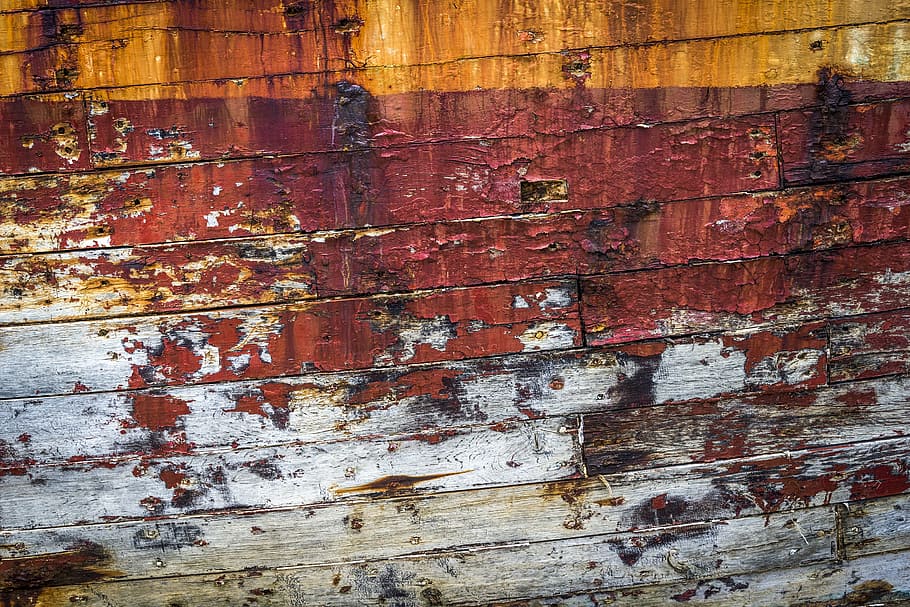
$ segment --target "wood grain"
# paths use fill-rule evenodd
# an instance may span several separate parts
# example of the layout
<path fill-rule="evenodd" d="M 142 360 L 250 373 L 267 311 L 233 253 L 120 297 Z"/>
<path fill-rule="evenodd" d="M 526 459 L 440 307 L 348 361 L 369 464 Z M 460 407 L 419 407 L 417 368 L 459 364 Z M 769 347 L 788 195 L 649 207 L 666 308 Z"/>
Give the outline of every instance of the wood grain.
<path fill-rule="evenodd" d="M 136 30 L 111 41 L 64 43 L 25 54 L 0 55 L 0 95 L 74 89 L 89 89 L 221 79 L 242 79 L 276 74 L 344 70 L 369 91 L 386 94 L 425 89 L 442 91 L 497 88 L 574 88 L 577 83 L 598 88 L 653 88 L 663 86 L 707 86 L 728 87 L 815 82 L 818 70 L 835 65 L 849 66 L 848 71 L 863 79 L 888 81 L 908 80 L 902 59 L 907 50 L 900 43 L 908 23 L 900 17 L 881 23 L 699 39 L 614 46 L 584 46 L 566 56 L 558 51 L 472 58 L 387 65 L 376 64 L 370 54 L 377 49 L 357 50 L 360 16 L 336 14 L 321 22 L 319 12 L 304 17 L 318 21 L 319 29 L 310 36 L 228 34 L 206 30 Z M 228 60 L 212 64 L 203 54 L 181 53 L 184 48 L 206 48 Z"/>
<path fill-rule="evenodd" d="M 375 602 L 393 597 L 399 605 L 420 605 L 429 596 L 453 604 L 478 603 L 504 597 L 544 595 L 561 590 L 595 590 L 640 584 L 681 581 L 687 577 L 723 576 L 766 566 L 792 566 L 828 560 L 834 523 L 832 513 L 824 507 L 799 513 L 749 518 L 722 524 L 694 524 L 664 530 L 512 546 L 484 550 L 449 552 L 400 559 L 277 571 L 269 570 L 221 577 L 222 584 L 213 584 L 215 576 L 108 584 L 78 588 L 45 589 L 42 599 L 64 601 L 77 592 L 88 605 L 104 604 L 91 592 L 95 590 L 114 605 L 121 605 L 128 596 L 139 605 L 150 605 L 163 598 L 168 601 L 204 600 L 210 604 L 235 604 L 249 596 L 262 597 L 267 605 L 302 605 L 316 600 L 318 604 L 347 605 L 353 600 Z M 504 573 L 495 579 L 486 574 L 492 566 Z M 760 536 L 763 543 L 755 545 L 746 538 Z M 529 561 L 537 565 L 533 571 L 521 565 Z M 801 527 L 805 540 L 796 529 Z"/>
<path fill-rule="evenodd" d="M 279 508 L 367 496 L 461 489 L 561 480 L 580 474 L 581 457 L 571 420 L 556 418 L 523 422 L 501 429 L 476 428 L 447 432 L 384 437 L 377 439 L 172 455 L 165 458 L 120 458 L 97 462 L 73 462 L 60 466 L 4 467 L 0 476 L 4 492 L 0 500 L 0 525 L 5 528 L 72 525 L 110 520 L 243 508 Z"/>
<path fill-rule="evenodd" d="M 768 351 L 768 336 L 743 334 L 594 350 L 559 351 L 338 373 L 313 373 L 300 376 L 114 393 L 79 393 L 56 397 L 30 397 L 6 401 L 0 409 L 0 463 L 8 467 L 90 459 L 101 461 L 125 455 L 163 455 L 217 447 L 248 447 L 441 431 L 468 426 L 506 427 L 516 421 L 620 409 L 691 399 L 707 399 L 725 394 L 767 390 L 783 393 L 769 402 L 788 402 L 790 389 L 812 387 L 824 382 L 824 343 L 805 331 L 793 331 Z M 902 383 L 885 382 L 861 389 L 881 392 L 882 424 L 886 423 L 888 407 L 902 402 L 894 393 Z M 851 389 L 845 387 L 817 398 L 834 403 Z M 814 396 L 810 393 L 791 397 L 801 404 Z M 681 423 L 679 431 L 699 432 Z M 90 382 L 94 377 L 87 371 L 81 381 Z M 72 441 L 59 441 L 60 434 L 72 437 Z M 592 437 L 598 437 L 595 420 Z"/>
<path fill-rule="evenodd" d="M 906 268 L 910 262 L 910 248 L 904 241 L 872 247 L 854 247 L 782 257 L 772 257 L 734 263 L 714 263 L 626 274 L 609 275 L 585 279 L 582 284 L 583 315 L 588 343 L 598 344 L 676 335 L 714 329 L 726 329 L 770 323 L 870 313 L 904 307 L 906 300 Z M 657 288 L 652 291 L 641 289 L 644 283 Z"/>
<path fill-rule="evenodd" d="M 832 381 L 844 381 L 852 379 L 902 373 L 906 373 L 910 362 L 910 343 L 908 343 L 908 326 L 910 326 L 910 313 L 906 309 L 893 312 L 863 316 L 847 319 L 840 319 L 831 323 L 829 328 L 831 356 L 830 368 Z"/>
<path fill-rule="evenodd" d="M 458 359 L 517 352 L 567 348 L 581 344 L 574 280 L 519 283 L 396 296 L 316 301 L 268 307 L 58 324 L 28 325 L 0 328 L 0 397 L 28 396 L 280 376 L 318 370 L 327 371 Z"/>

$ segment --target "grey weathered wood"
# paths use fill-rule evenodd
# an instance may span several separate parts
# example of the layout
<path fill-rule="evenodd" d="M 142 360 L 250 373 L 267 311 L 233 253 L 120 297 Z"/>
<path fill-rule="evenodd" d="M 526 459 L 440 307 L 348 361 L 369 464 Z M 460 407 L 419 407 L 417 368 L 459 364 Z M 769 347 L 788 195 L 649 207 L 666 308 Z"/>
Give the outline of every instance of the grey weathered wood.
<path fill-rule="evenodd" d="M 847 381 L 859 378 L 880 376 L 889 374 L 906 373 L 910 370 L 910 311 L 905 309 L 886 313 L 865 315 L 852 318 L 841 319 L 831 322 L 829 327 L 831 360 L 830 365 L 831 381 Z M 905 275 L 893 277 L 895 282 L 907 279 Z"/>
<path fill-rule="evenodd" d="M 841 444 L 899 436 L 910 432 L 906 419 L 910 395 L 910 379 L 899 377 L 878 381 L 856 382 L 831 388 L 808 391 L 763 394 L 730 399 L 671 404 L 661 407 L 629 409 L 585 416 L 585 455 L 589 466 L 602 472 L 623 471 L 628 465 L 627 458 L 637 466 L 662 466 L 697 461 L 712 461 L 772 452 Z"/>
<path fill-rule="evenodd" d="M 184 577 L 44 589 L 42 599 L 64 603 L 71 600 L 88 606 L 206 605 L 236 605 L 255 596 L 257 605 L 303 606 L 308 605 L 392 604 L 404 606 L 451 604 L 470 604 L 575 591 L 625 587 L 731 575 L 744 572 L 830 561 L 834 526 L 833 512 L 828 508 L 815 508 L 795 514 L 785 513 L 718 523 L 703 523 L 630 534 L 612 535 L 429 554 L 396 559 L 279 570 L 259 570 L 216 576 Z"/>
<path fill-rule="evenodd" d="M 129 458 L 51 466 L 8 468 L 0 478 L 0 527 L 5 528 L 67 525 L 125 517 L 137 517 L 245 507 L 272 508 L 318 503 L 351 496 L 411 491 L 449 490 L 565 479 L 580 473 L 580 452 L 572 419 L 556 419 L 529 421 L 498 429 L 464 429 L 454 432 L 407 435 L 380 439 L 249 449 L 156 458 Z"/>
<path fill-rule="evenodd" d="M 813 605 L 832 607 L 864 605 L 907 605 L 910 600 L 910 553 L 905 552 L 898 555 L 876 555 L 842 563 L 832 562 L 809 566 L 766 571 L 684 582 L 668 585 L 650 586 L 502 603 L 497 603 L 501 607 L 597 607 L 603 605 L 634 605 L 638 607 L 663 607 L 667 605 L 701 605 L 715 607 L 741 607 L 745 606 L 786 607 Z"/>
<path fill-rule="evenodd" d="M 269 568 L 395 557 L 422 552 L 565 539 L 783 512 L 799 514 L 802 509 L 848 500 L 869 467 L 897 471 L 910 460 L 910 440 L 902 439 L 810 452 L 797 452 L 710 464 L 694 464 L 538 484 L 494 487 L 444 493 L 391 491 L 381 500 L 354 494 L 339 502 L 319 502 L 296 508 L 259 509 L 45 529 L 0 530 L 0 558 L 39 556 L 63 552 L 75 542 L 106 547 L 109 567 L 130 578 L 231 571 L 237 568 L 237 553 L 244 553 L 243 566 Z M 159 557 L 169 565 L 164 569 L 155 564 Z M 274 486 L 280 490 L 286 484 L 278 480 Z"/>
<path fill-rule="evenodd" d="M 910 496 L 902 494 L 896 496 L 847 504 L 842 523 L 844 530 L 845 548 L 847 556 L 852 558 L 873 553 L 892 551 L 902 551 L 910 549 Z"/>
<path fill-rule="evenodd" d="M 542 417 L 568 415 L 694 398 L 710 398 L 723 394 L 818 382 L 819 351 L 810 348 L 784 355 L 746 371 L 746 355 L 722 336 L 662 342 L 666 349 L 658 355 L 642 357 L 621 348 L 539 353 L 354 372 L 308 374 L 297 377 L 125 392 L 25 398 L 7 401 L 0 406 L 0 466 L 61 461 L 73 458 L 100 458 L 232 445 L 247 446 L 379 436 Z M 864 389 L 882 391 L 883 407 L 899 407 L 901 382 L 896 380 Z M 91 363 L 103 364 L 89 355 L 61 362 L 81 367 L 65 381 L 93 379 Z M 674 431 L 677 408 L 629 415 L 667 419 L 665 432 Z M 113 349 L 124 346 L 112 333 L 95 339 Z M 844 388 L 821 397 L 834 401 L 850 389 Z M 22 368 L 0 369 L 9 379 Z M 696 424 L 697 418 L 680 418 L 680 423 Z M 667 454 L 683 445 L 666 445 Z M 739 400 L 724 406 L 740 407 Z"/>

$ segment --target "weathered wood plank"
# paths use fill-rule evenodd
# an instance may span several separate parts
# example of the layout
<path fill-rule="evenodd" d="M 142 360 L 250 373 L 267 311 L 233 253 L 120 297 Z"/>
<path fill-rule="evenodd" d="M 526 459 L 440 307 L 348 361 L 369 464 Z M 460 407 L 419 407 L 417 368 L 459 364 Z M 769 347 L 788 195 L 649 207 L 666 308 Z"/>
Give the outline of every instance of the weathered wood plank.
<path fill-rule="evenodd" d="M 547 276 L 554 271 L 589 274 L 686 263 L 694 259 L 734 260 L 810 248 L 822 248 L 879 238 L 900 238 L 910 234 L 905 204 L 874 211 L 857 201 L 832 212 L 823 191 L 817 201 L 800 203 L 801 198 L 753 197 L 687 201 L 663 205 L 641 204 L 604 211 L 416 225 L 389 230 L 329 234 L 311 245 L 321 295 L 376 292 Z M 586 324 L 596 344 L 695 331 L 748 326 L 757 321 L 750 314 L 770 306 L 763 322 L 787 319 L 791 321 L 824 315 L 836 309 L 863 311 L 882 309 L 902 297 L 899 287 L 884 289 L 876 272 L 896 271 L 910 263 L 906 243 L 871 249 L 855 249 L 787 258 L 767 258 L 752 262 L 690 266 L 644 273 L 610 275 L 583 279 Z M 729 302 L 717 297 L 718 289 L 726 293 Z M 797 296 L 811 301 L 790 305 Z M 836 284 L 837 280 L 851 280 L 848 286 Z M 334 268 L 342 260 L 344 271 Z M 656 294 L 649 288 L 656 281 Z"/>
<path fill-rule="evenodd" d="M 691 339 L 623 349 L 553 352 L 354 372 L 311 374 L 295 377 L 121 393 L 79 394 L 46 398 L 33 397 L 5 402 L 0 409 L 0 464 L 8 466 L 133 455 L 157 455 L 230 445 L 237 447 L 382 436 L 479 425 L 495 428 L 518 420 L 567 415 L 757 390 L 790 390 L 824 383 L 824 342 L 799 331 L 768 349 L 769 335 Z M 896 380 L 881 384 L 888 403 L 895 398 L 887 390 Z M 69 441 L 59 441 L 60 434 L 73 438 Z"/>
<path fill-rule="evenodd" d="M 751 188 L 766 189 L 777 184 L 772 123 L 765 117 L 576 133 L 565 138 L 505 139 L 483 143 L 455 142 L 357 152 L 211 164 L 181 165 L 129 171 L 0 179 L 4 203 L 0 209 L 0 252 L 48 248 L 86 247 L 228 237 L 275 232 L 400 224 L 607 207 L 631 203 L 647 195 L 656 200 L 722 194 Z M 692 224 L 692 214 L 722 214 L 741 206 L 749 208 L 735 211 L 738 217 L 767 221 L 788 225 L 804 215 L 775 213 L 774 204 L 744 196 L 726 200 L 692 201 L 677 209 L 642 203 L 604 216 L 592 214 L 588 222 L 599 221 L 574 240 L 593 239 L 589 251 L 577 250 L 578 255 L 596 255 L 601 233 L 612 228 L 607 223 L 623 224 L 614 230 L 633 230 L 640 220 L 653 229 L 685 229 L 680 223 Z M 455 231 L 492 230 L 511 224 L 502 219 L 497 223 L 451 226 Z M 384 234 L 357 233 L 331 237 L 331 242 L 350 239 L 373 241 Z M 558 222 L 547 231 L 566 230 L 576 223 L 569 217 L 534 220 Z M 873 199 L 895 197 L 907 184 L 896 181 Z M 688 227 L 711 231 L 714 236 L 731 238 L 730 230 L 696 224 Z M 648 233 L 653 251 L 669 245 Z M 904 215 L 881 218 L 898 227 Z M 584 171 L 588 165 L 602 168 L 596 175 Z M 649 176 L 634 180 L 627 176 L 640 171 Z M 702 155 L 716 158 L 715 162 L 700 161 Z M 560 161 L 573 158 L 577 160 L 561 167 Z M 620 233 L 609 237 L 621 241 Z"/>
<path fill-rule="evenodd" d="M 777 322 L 797 322 L 805 319 L 870 313 L 906 306 L 910 274 L 910 244 L 900 242 L 869 247 L 853 247 L 781 257 L 764 258 L 735 263 L 716 263 L 586 278 L 582 282 L 583 317 L 588 343 L 601 344 L 676 335 L 714 329 L 731 329 Z M 821 234 L 836 235 L 839 222 L 835 221 L 820 229 Z M 907 231 L 906 224 L 894 231 Z M 844 239 L 850 238 L 847 226 Z"/>
<path fill-rule="evenodd" d="M 871 466 L 882 479 L 889 473 L 907 475 L 908 442 L 903 439 L 836 448 L 740 459 L 734 467 L 730 462 L 642 470 L 633 473 L 532 485 L 490 487 L 478 490 L 395 496 L 395 490 L 381 500 L 348 500 L 329 504 L 321 503 L 293 509 L 263 510 L 128 521 L 58 529 L 7 530 L 0 533 L 2 558 L 33 556 L 63 551 L 75 541 L 105 547 L 110 555 L 109 567 L 130 578 L 171 576 L 175 570 L 185 575 L 237 569 L 239 551 L 248 556 L 242 563 L 247 568 L 283 567 L 389 557 L 443 550 L 556 540 L 640 530 L 782 512 L 799 517 L 802 509 L 848 498 L 856 491 L 869 497 L 907 489 L 891 483 L 868 483 Z M 158 557 L 168 565 L 165 570 L 155 564 Z M 332 541 L 322 541 L 326 533 L 332 533 Z M 779 491 L 772 500 L 768 489 Z"/>
<path fill-rule="evenodd" d="M 246 598 L 257 598 L 256 605 L 349 605 L 353 602 L 373 604 L 391 601 L 402 606 L 429 604 L 475 604 L 565 591 L 596 590 L 705 577 L 716 577 L 769 567 L 795 566 L 829 560 L 834 525 L 832 513 L 825 507 L 799 513 L 750 518 L 719 524 L 706 523 L 632 534 L 593 537 L 483 550 L 445 553 L 399 559 L 288 570 L 226 575 L 213 585 L 214 577 L 191 577 L 92 585 L 32 591 L 42 601 L 62 603 L 77 594 L 86 605 L 100 605 L 98 593 L 108 605 L 153 605 L 182 603 L 219 605 L 240 604 Z M 501 572 L 491 577 L 490 570 Z"/>
<path fill-rule="evenodd" d="M 787 607 L 804 606 L 847 607 L 859 605 L 906 606 L 910 600 L 910 555 L 903 553 L 899 555 L 879 555 L 857 559 L 844 563 L 826 563 L 805 567 L 790 567 L 785 570 L 774 570 L 658 586 L 645 586 L 609 591 L 508 602 L 497 602 L 498 607 L 597 607 L 605 605 L 630 603 L 640 607 L 662 607 L 669 604 L 703 605 L 714 607 L 741 607 L 745 605 L 760 605 L 768 607 Z"/>
<path fill-rule="evenodd" d="M 906 494 L 847 504 L 843 512 L 844 545 L 847 558 L 853 558 L 874 553 L 905 551 L 910 543 L 910 498 Z"/>
<path fill-rule="evenodd" d="M 84 7 L 94 5 L 98 5 L 139 4 L 151 2 L 159 2 L 162 0 L 7 0 L 1 10 L 0 8 L 0 13 L 14 13 L 22 11 L 35 11 L 45 9 L 65 8 L 74 7 Z"/>
<path fill-rule="evenodd" d="M 511 205 L 497 209 L 497 213 L 516 212 L 520 180 L 565 179 L 575 199 L 595 198 L 583 205 L 584 209 L 603 206 L 605 202 L 630 201 L 645 196 L 657 199 L 673 199 L 769 188 L 778 186 L 773 120 L 765 116 L 642 127 L 590 130 L 557 136 L 522 137 L 491 140 L 442 143 L 430 146 L 367 150 L 378 129 L 371 127 L 371 96 L 364 88 L 342 82 L 315 109 L 303 112 L 285 99 L 234 99 L 208 112 L 197 98 L 151 102 L 93 102 L 93 161 L 100 166 L 273 153 L 292 153 L 334 149 L 359 151 L 334 158 L 337 176 L 322 183 L 321 190 L 340 179 L 350 184 L 347 204 L 368 206 L 376 197 L 390 205 L 407 205 L 415 197 L 432 210 L 444 211 L 448 206 L 508 201 Z M 643 183 L 620 179 L 634 169 Z M 239 132 L 232 127 L 240 115 L 244 124 Z M 186 115 L 206 124 L 186 124 Z M 567 194 L 549 196 L 552 201 L 563 200 Z M 584 171 L 586 165 L 597 170 Z"/>
<path fill-rule="evenodd" d="M 586 462 L 600 470 L 618 472 L 625 470 L 630 459 L 637 466 L 665 466 L 693 461 L 706 462 L 774 452 L 803 449 L 900 436 L 910 432 L 906 425 L 907 406 L 910 401 L 910 379 L 899 378 L 876 382 L 854 383 L 823 390 L 764 394 L 754 396 L 607 412 L 584 416 Z"/>
<path fill-rule="evenodd" d="M 840 86 L 837 72 L 830 72 L 820 86 L 823 105 L 813 110 L 786 112 L 780 115 L 781 156 L 785 181 L 789 184 L 825 180 L 860 178 L 904 171 L 910 167 L 910 143 L 907 132 L 910 127 L 910 103 L 904 100 L 870 104 L 850 105 L 850 94 Z"/>
<path fill-rule="evenodd" d="M 11 173 L 32 173 L 38 171 L 70 171 L 91 168 L 86 118 L 81 97 L 58 94 L 46 95 L 26 96 L 0 100 L 0 175 Z"/>
<path fill-rule="evenodd" d="M 54 0 L 37 3 L 28 10 L 13 11 L 8 9 L 22 0 L 7 0 L 0 11 L 4 25 L 10 28 L 4 41 L 4 53 L 22 52 L 39 50 L 52 45 L 69 44 L 80 45 L 99 42 L 116 43 L 147 30 L 171 31 L 178 30 L 203 30 L 226 33 L 287 33 L 297 31 L 311 31 L 315 29 L 310 21 L 286 14 L 282 0 L 250 0 L 243 2 L 220 0 L 198 0 L 192 4 L 178 3 L 167 0 Z M 843 13 L 838 20 L 853 22 L 848 13 Z M 323 11 L 328 8 L 324 2 L 318 8 Z"/>
<path fill-rule="evenodd" d="M 384 297 L 306 302 L 268 307 L 118 320 L 18 326 L 0 328 L 0 397 L 78 392 L 280 376 L 316 370 L 338 370 L 477 357 L 516 352 L 566 348 L 580 345 L 580 333 L 575 280 L 521 283 Z"/>
<path fill-rule="evenodd" d="M 306 239 L 281 236 L 214 246 L 224 248 L 223 266 L 253 266 L 258 262 L 242 259 L 252 247 L 266 256 L 294 244 L 310 253 L 321 296 L 453 286 L 544 277 L 556 268 L 570 274 L 636 269 L 663 264 L 681 264 L 695 258 L 733 259 L 907 236 L 909 207 L 898 200 L 907 183 L 902 179 L 846 189 L 800 191 L 794 194 L 694 200 L 662 205 L 645 203 L 609 210 L 421 224 L 391 229 L 325 233 Z M 903 305 L 901 270 L 910 263 L 910 247 L 903 242 L 874 248 L 851 248 L 784 258 L 767 258 L 743 263 L 690 266 L 645 273 L 607 275 L 583 280 L 586 322 L 594 344 L 747 326 L 757 322 L 790 322 L 832 314 L 863 313 Z M 125 250 L 121 262 L 106 253 L 76 253 L 5 259 L 10 277 L 0 283 L 12 297 L 7 308 L 18 315 L 22 297 L 43 303 L 53 295 L 59 303 L 41 312 L 47 320 L 121 313 L 140 313 L 173 308 L 175 301 L 166 297 L 169 284 L 164 276 L 143 282 L 132 254 Z M 95 302 L 80 282 L 88 274 L 115 284 L 126 273 L 136 276 L 137 290 L 165 289 L 152 303 L 141 297 L 115 311 L 104 301 Z M 184 302 L 185 308 L 225 305 L 232 300 L 215 293 Z M 176 256 L 201 255 L 213 245 L 196 244 L 157 249 Z M 279 299 L 270 291 L 237 297 L 236 304 Z M 660 289 L 658 302 L 639 287 L 642 280 L 676 287 Z M 20 278 L 36 264 L 46 275 L 44 281 L 26 284 Z M 736 300 L 724 302 L 714 295 L 719 290 L 736 294 Z M 183 270 L 174 267 L 178 291 Z M 853 197 L 872 188 L 869 199 Z"/>
<path fill-rule="evenodd" d="M 6 202 L 0 211 L 0 252 L 78 248 L 241 235 L 464 218 L 518 211 L 532 212 L 590 205 L 613 205 L 623 200 L 606 191 L 601 198 L 577 196 L 569 183 L 566 200 L 521 200 L 521 181 L 514 182 L 497 195 L 472 197 L 450 191 L 430 205 L 427 197 L 410 196 L 405 188 L 414 178 L 396 162 L 376 171 L 382 187 L 358 202 L 353 194 L 356 187 L 343 156 L 314 155 L 293 159 L 246 161 L 102 173 L 0 179 Z M 774 193 L 679 201 L 671 204 L 647 203 L 578 215 L 574 222 L 567 217 L 527 217 L 521 225 L 551 240 L 552 247 L 527 242 L 529 237 L 516 234 L 502 254 L 558 256 L 548 265 L 575 266 L 575 270 L 622 269 L 660 263 L 681 263 L 693 258 L 727 260 L 910 236 L 910 179 L 900 178 L 835 186 L 825 186 Z M 497 219 L 487 223 L 457 224 L 461 229 L 478 231 L 474 238 L 501 239 L 512 236 L 511 220 Z M 355 240 L 404 239 L 425 240 L 426 227 L 399 231 L 397 235 L 353 233 Z M 433 260 L 454 254 L 452 246 L 433 251 Z M 333 237 L 332 242 L 350 241 L 351 235 Z M 355 255 L 356 241 L 342 245 Z M 436 189 L 427 176 L 426 190 Z M 638 181 L 631 188 L 648 185 Z"/>
<path fill-rule="evenodd" d="M 507 8 L 472 1 L 455 5 L 443 1 L 403 4 L 394 8 L 383 3 L 359 1 L 313 2 L 301 6 L 276 0 L 258 0 L 251 2 L 198 1 L 188 5 L 157 1 L 106 0 L 102 3 L 85 0 L 38 2 L 7 0 L 0 12 L 12 29 L 12 38 L 5 46 L 6 52 L 20 52 L 60 41 L 42 17 L 49 11 L 34 12 L 35 8 L 54 7 L 56 20 L 65 24 L 75 22 L 83 26 L 66 40 L 79 43 L 118 40 L 136 30 L 154 29 L 167 30 L 197 29 L 254 33 L 282 33 L 325 23 L 326 29 L 344 17 L 360 19 L 359 28 L 350 36 L 351 56 L 373 65 L 384 66 L 448 61 L 469 57 L 554 52 L 566 49 L 735 35 L 854 24 L 910 17 L 910 5 L 905 0 L 869 2 L 864 8 L 823 0 L 807 2 L 783 1 L 769 7 L 741 6 L 729 0 L 720 4 L 703 0 L 685 4 L 664 0 L 653 0 L 631 7 L 618 2 L 555 2 L 544 7 L 528 2 L 513 2 Z M 33 9 L 13 14 L 14 9 Z"/>
<path fill-rule="evenodd" d="M 284 302 L 315 297 L 316 276 L 309 262 L 307 240 L 291 236 L 251 240 L 189 243 L 173 246 L 124 248 L 0 258 L 0 291 L 4 296 L 0 301 L 0 324 L 6 324 L 192 310 L 250 304 Z"/>
<path fill-rule="evenodd" d="M 892 374 L 905 373 L 910 367 L 910 311 L 900 311 L 864 316 L 836 321 L 829 324 L 828 330 L 830 337 L 830 372 L 832 381 L 846 381 L 852 379 L 874 377 Z M 883 277 L 884 284 L 904 281 L 904 275 L 899 273 Z"/>
<path fill-rule="evenodd" d="M 153 162 L 172 157 L 167 144 L 185 140 L 185 153 L 204 159 L 246 155 L 269 150 L 287 153 L 306 150 L 351 147 L 352 141 L 344 135 L 355 125 L 358 144 L 369 143 L 372 147 L 455 138 L 496 138 L 540 133 L 558 135 L 570 131 L 686 120 L 713 116 L 726 117 L 822 104 L 816 84 L 793 85 L 722 87 L 601 88 L 541 89 L 488 87 L 483 90 L 448 91 L 432 89 L 390 93 L 363 85 L 352 89 L 350 73 L 331 76 L 289 75 L 232 82 L 214 81 L 95 91 L 90 95 L 95 159 L 99 163 Z M 871 82 L 845 77 L 842 86 L 857 101 L 908 96 L 910 87 L 906 82 Z M 168 141 L 156 140 L 143 131 L 178 134 Z M 363 91 L 355 100 L 364 102 L 347 107 L 354 90 Z M 153 154 L 149 146 L 163 150 Z"/>
<path fill-rule="evenodd" d="M 291 75 L 235 82 L 215 81 L 96 91 L 89 97 L 94 157 L 96 163 L 107 164 L 244 157 L 264 153 L 284 153 L 351 147 L 351 139 L 344 134 L 358 113 L 357 140 L 372 147 L 466 137 L 503 138 L 539 133 L 556 134 L 586 129 L 689 120 L 706 117 L 730 117 L 820 104 L 816 84 L 729 88 L 705 87 L 665 87 L 658 89 L 519 89 L 449 92 L 430 90 L 388 95 L 363 90 L 362 103 L 340 109 L 338 99 L 351 97 L 352 87 L 343 87 L 349 94 L 339 95 L 338 84 L 344 80 L 340 74 L 332 83 L 317 75 Z M 0 173 L 23 173 L 33 167 L 43 171 L 62 169 L 86 163 L 91 155 L 84 136 L 78 139 L 81 162 L 71 165 L 53 154 L 38 156 L 42 142 L 50 141 L 49 129 L 60 119 L 7 135 L 11 151 L 24 140 L 36 143 L 35 154 L 10 158 L 11 165 L 0 166 Z M 868 82 L 845 77 L 842 87 L 857 101 L 908 96 L 910 87 L 907 83 Z M 55 96 L 6 98 L 0 101 L 3 114 L 19 114 L 34 105 L 50 105 Z M 57 115 L 79 100 L 55 102 L 62 107 L 44 110 Z M 84 120 L 72 123 L 84 135 Z M 372 155 L 371 163 L 383 163 L 382 155 Z"/>
<path fill-rule="evenodd" d="M 581 456 L 572 419 L 555 418 L 518 423 L 504 429 L 470 428 L 450 432 L 398 436 L 381 439 L 285 446 L 172 456 L 165 458 L 130 458 L 52 466 L 5 468 L 0 473 L 0 524 L 4 528 L 42 527 L 79 524 L 127 517 L 132 518 L 240 508 L 277 508 L 326 502 L 348 497 L 475 488 L 560 480 L 577 476 L 581 470 Z"/>
<path fill-rule="evenodd" d="M 239 79 L 304 71 L 322 72 L 328 68 L 344 69 L 369 90 L 389 94 L 422 89 L 439 91 L 508 88 L 573 88 L 579 84 L 599 88 L 653 88 L 661 86 L 705 86 L 732 87 L 815 82 L 815 74 L 824 67 L 839 66 L 865 80 L 893 81 L 910 79 L 903 58 L 907 51 L 900 41 L 906 36 L 907 20 L 861 25 L 665 42 L 593 47 L 563 54 L 563 48 L 549 52 L 412 63 L 410 57 L 394 69 L 372 63 L 371 50 L 357 52 L 360 17 L 340 14 L 338 20 L 319 23 L 328 51 L 319 48 L 312 35 L 282 38 L 280 34 L 249 36 L 190 30 L 144 30 L 121 37 L 127 44 L 103 42 L 58 45 L 28 54 L 27 65 L 22 54 L 0 55 L 0 95 L 75 88 L 86 89 L 220 79 Z M 207 63 L 205 49 L 231 60 Z M 409 49 L 387 43 L 382 46 L 408 53 Z M 446 49 L 446 43 L 426 47 Z M 474 22 L 464 25 L 473 34 Z M 487 39 L 478 37 L 478 44 L 487 44 Z"/>

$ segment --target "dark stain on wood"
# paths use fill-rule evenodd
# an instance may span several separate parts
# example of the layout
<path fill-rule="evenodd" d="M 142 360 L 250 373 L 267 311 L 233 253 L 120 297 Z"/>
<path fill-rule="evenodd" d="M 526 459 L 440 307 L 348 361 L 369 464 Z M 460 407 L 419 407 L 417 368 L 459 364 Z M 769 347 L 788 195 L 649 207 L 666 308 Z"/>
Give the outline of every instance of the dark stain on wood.
<path fill-rule="evenodd" d="M 349 487 L 333 488 L 333 493 L 340 495 L 359 493 L 370 494 L 374 493 L 383 494 L 397 494 L 410 492 L 419 484 L 445 477 L 471 472 L 471 470 L 422 475 L 392 475 L 384 476 L 365 484 Z"/>

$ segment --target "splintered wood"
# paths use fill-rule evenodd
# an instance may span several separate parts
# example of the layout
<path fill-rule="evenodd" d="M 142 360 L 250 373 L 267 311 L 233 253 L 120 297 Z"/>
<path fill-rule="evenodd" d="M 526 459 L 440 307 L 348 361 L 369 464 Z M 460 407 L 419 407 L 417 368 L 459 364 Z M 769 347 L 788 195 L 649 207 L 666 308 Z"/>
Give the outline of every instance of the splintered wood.
<path fill-rule="evenodd" d="M 300 607 L 321 605 L 571 607 L 606 605 L 841 606 L 910 604 L 910 435 L 910 1 L 563 0 L 494 2 L 479 0 L 6 0 L 0 8 L 0 604 L 11 607 Z"/>

